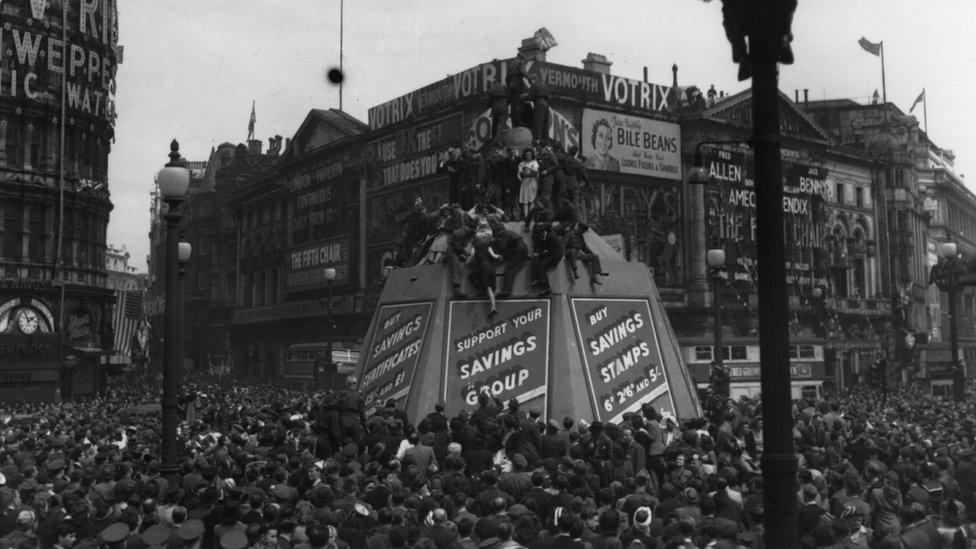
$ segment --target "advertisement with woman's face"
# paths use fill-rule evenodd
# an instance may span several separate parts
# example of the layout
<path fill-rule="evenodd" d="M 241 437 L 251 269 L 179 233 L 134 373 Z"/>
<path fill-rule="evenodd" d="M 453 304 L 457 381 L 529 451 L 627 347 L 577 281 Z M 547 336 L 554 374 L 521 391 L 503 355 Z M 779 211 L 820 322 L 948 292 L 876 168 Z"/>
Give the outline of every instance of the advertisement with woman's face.
<path fill-rule="evenodd" d="M 643 175 L 676 180 L 681 179 L 680 140 L 680 127 L 673 123 L 593 109 L 585 109 L 582 116 L 581 139 L 586 167 L 590 169 Z"/>

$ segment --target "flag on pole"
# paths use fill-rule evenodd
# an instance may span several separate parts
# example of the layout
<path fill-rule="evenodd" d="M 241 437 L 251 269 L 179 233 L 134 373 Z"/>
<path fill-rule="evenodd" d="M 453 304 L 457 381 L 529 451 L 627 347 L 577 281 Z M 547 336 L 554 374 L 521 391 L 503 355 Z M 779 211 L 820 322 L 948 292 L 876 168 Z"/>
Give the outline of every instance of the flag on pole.
<path fill-rule="evenodd" d="M 858 42 L 861 47 L 866 51 L 876 56 L 880 56 L 883 42 L 880 42 L 876 44 L 871 42 L 862 36 Z"/>
<path fill-rule="evenodd" d="M 911 107 L 909 112 L 911 113 L 918 104 L 924 101 L 925 97 L 925 91 L 923 88 L 923 90 L 917 97 L 913 103 Z"/>
<path fill-rule="evenodd" d="M 115 332 L 114 343 L 114 351 L 123 357 L 131 357 L 133 337 L 137 335 L 145 321 L 144 298 L 142 290 L 117 290 L 115 312 L 113 316 L 113 327 Z"/>
<path fill-rule="evenodd" d="M 542 51 L 546 51 L 557 45 L 557 43 L 550 31 L 543 27 L 536 31 L 534 35 L 534 38 L 537 44 Z"/>
<path fill-rule="evenodd" d="M 248 138 L 249 140 L 253 138 L 254 134 L 256 119 L 255 103 L 256 102 L 252 101 L 252 109 L 248 125 Z"/>

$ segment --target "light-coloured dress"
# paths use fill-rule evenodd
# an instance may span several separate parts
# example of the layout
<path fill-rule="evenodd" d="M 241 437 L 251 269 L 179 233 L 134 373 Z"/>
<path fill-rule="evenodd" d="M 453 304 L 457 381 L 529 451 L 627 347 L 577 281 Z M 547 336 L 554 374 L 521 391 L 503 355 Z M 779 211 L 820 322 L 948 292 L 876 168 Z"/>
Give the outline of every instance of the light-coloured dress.
<path fill-rule="evenodd" d="M 520 187 L 519 200 L 519 204 L 532 204 L 536 199 L 538 192 L 538 176 L 523 176 L 522 174 L 524 169 L 527 168 L 538 174 L 539 166 L 537 161 L 534 159 L 520 162 L 517 169 L 521 183 Z"/>

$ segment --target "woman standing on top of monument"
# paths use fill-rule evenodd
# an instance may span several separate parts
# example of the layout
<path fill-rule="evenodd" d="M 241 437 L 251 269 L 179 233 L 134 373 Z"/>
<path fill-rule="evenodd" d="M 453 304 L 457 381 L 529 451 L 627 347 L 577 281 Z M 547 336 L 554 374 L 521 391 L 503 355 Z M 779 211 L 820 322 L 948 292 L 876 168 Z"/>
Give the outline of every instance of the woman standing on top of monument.
<path fill-rule="evenodd" d="M 534 151 L 530 146 L 523 151 L 522 160 L 518 166 L 518 173 L 520 181 L 519 203 L 521 207 L 522 219 L 527 221 L 529 212 L 537 197 L 538 191 L 538 176 L 539 166 L 535 158 Z"/>

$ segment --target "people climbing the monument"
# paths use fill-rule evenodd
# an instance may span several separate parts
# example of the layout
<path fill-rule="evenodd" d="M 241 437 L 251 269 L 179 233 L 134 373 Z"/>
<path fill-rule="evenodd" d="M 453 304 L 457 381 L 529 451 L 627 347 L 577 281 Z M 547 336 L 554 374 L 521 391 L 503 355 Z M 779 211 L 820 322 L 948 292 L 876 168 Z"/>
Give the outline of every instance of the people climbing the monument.
<path fill-rule="evenodd" d="M 535 158 L 535 151 L 530 147 L 524 149 L 522 156 L 522 160 L 518 166 L 518 173 L 520 181 L 519 199 L 519 203 L 522 213 L 521 218 L 526 221 L 529 217 L 529 212 L 536 200 L 538 195 L 539 187 L 538 174 L 539 176 L 539 166 L 538 162 Z"/>
<path fill-rule="evenodd" d="M 586 222 L 585 212 L 585 207 L 581 207 L 580 200 L 580 196 L 581 190 L 588 190 L 590 187 L 590 181 L 583 162 L 578 155 L 578 148 L 575 146 L 570 146 L 561 160 L 564 175 L 563 186 L 559 189 L 558 200 L 564 200 L 572 204 L 579 214 L 581 221 Z"/>
<path fill-rule="evenodd" d="M 603 271 L 599 256 L 590 249 L 585 240 L 585 235 L 589 227 L 577 221 L 563 225 L 559 229 L 565 234 L 565 258 L 575 280 L 579 278 L 577 262 L 582 262 L 587 271 L 590 285 L 603 285 L 599 277 L 606 277 L 610 274 Z"/>
<path fill-rule="evenodd" d="M 529 97 L 529 84 L 525 70 L 526 59 L 523 54 L 519 53 L 509 66 L 505 81 L 508 91 L 508 101 L 510 109 L 510 117 L 513 127 L 532 127 L 532 106 L 527 101 Z"/>
<path fill-rule="evenodd" d="M 537 199 L 545 208 L 552 210 L 554 207 L 553 196 L 553 192 L 557 182 L 561 183 L 563 172 L 552 146 L 544 146 L 539 149 L 538 157 L 539 169 L 539 187 Z"/>
<path fill-rule="evenodd" d="M 565 240 L 559 230 L 560 222 L 551 221 L 547 211 L 543 210 L 537 210 L 531 231 L 533 249 L 532 270 L 532 280 L 529 284 L 541 287 L 538 297 L 548 297 L 551 293 L 551 286 L 549 278 L 549 272 L 556 267 L 565 255 Z M 544 222 L 539 219 L 546 219 Z"/>
<path fill-rule="evenodd" d="M 509 121 L 509 87 L 503 82 L 496 82 L 490 86 L 488 91 L 491 119 L 491 141 L 497 143 L 499 139 L 501 130 L 508 119 Z"/>
<path fill-rule="evenodd" d="M 472 239 L 473 251 L 467 263 L 470 268 L 468 278 L 474 288 L 488 297 L 490 309 L 488 317 L 492 318 L 497 312 L 495 297 L 496 269 L 502 261 L 502 257 L 492 248 L 494 236 L 491 226 L 487 217 L 479 217 Z"/>
<path fill-rule="evenodd" d="M 493 248 L 501 257 L 501 264 L 504 268 L 504 278 L 502 289 L 496 297 L 500 299 L 509 298 L 512 294 L 515 278 L 527 262 L 529 258 L 529 249 L 523 237 L 518 233 L 507 228 L 502 221 L 495 219 L 490 221 L 493 233 Z"/>
<path fill-rule="evenodd" d="M 549 103 L 550 91 L 549 87 L 541 80 L 538 74 L 532 74 L 528 77 L 530 85 L 528 93 L 528 98 L 532 101 L 533 107 L 533 123 L 531 127 L 534 143 L 538 145 L 545 146 L 550 142 L 548 136 L 551 123 L 551 116 Z"/>

